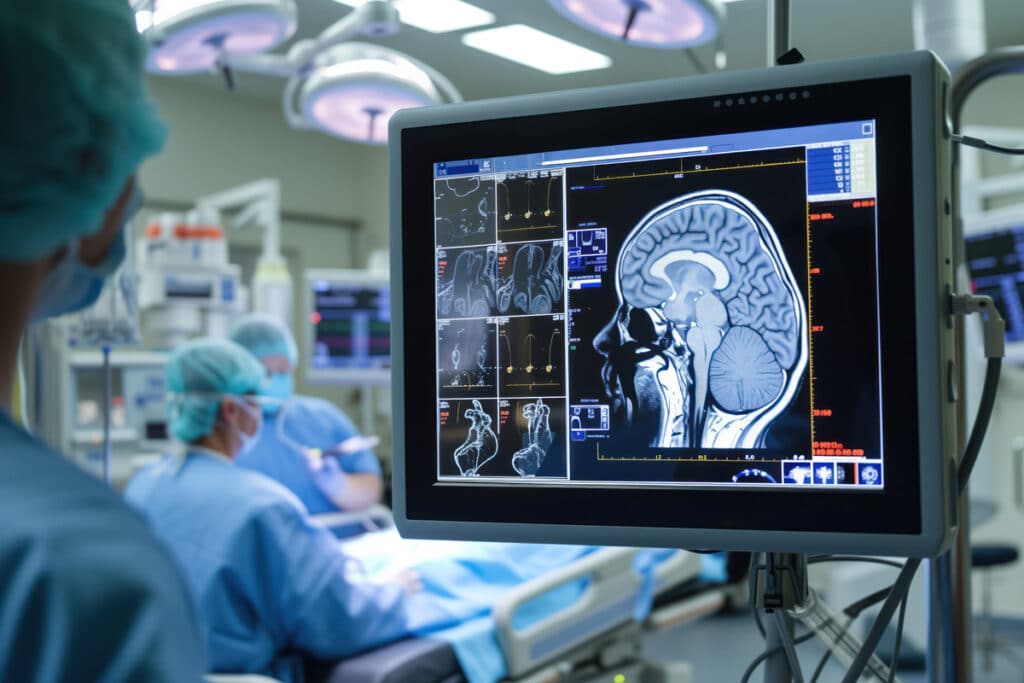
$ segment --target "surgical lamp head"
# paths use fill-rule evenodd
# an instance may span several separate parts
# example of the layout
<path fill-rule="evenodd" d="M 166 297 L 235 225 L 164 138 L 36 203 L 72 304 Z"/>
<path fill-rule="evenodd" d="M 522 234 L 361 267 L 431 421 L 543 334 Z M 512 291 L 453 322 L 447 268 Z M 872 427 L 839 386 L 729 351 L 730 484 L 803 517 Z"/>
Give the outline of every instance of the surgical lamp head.
<path fill-rule="evenodd" d="M 396 51 L 376 45 L 355 42 L 340 44 L 318 56 L 310 74 L 293 78 L 286 92 L 286 107 L 290 112 L 289 119 L 295 126 L 314 128 L 337 137 L 363 143 L 383 144 L 387 142 L 388 121 L 398 109 L 438 104 L 445 101 L 435 82 L 419 62 Z"/>
<path fill-rule="evenodd" d="M 138 28 L 152 45 L 148 66 L 153 72 L 183 74 L 208 71 L 217 65 L 222 55 L 228 53 L 243 55 L 257 54 L 271 50 L 294 35 L 297 23 L 297 8 L 294 0 L 141 0 L 136 3 Z"/>
<path fill-rule="evenodd" d="M 710 42 L 719 34 L 724 17 L 724 10 L 717 0 L 549 0 L 550 4 L 567 19 L 594 32 L 643 47 L 670 49 L 690 48 Z"/>

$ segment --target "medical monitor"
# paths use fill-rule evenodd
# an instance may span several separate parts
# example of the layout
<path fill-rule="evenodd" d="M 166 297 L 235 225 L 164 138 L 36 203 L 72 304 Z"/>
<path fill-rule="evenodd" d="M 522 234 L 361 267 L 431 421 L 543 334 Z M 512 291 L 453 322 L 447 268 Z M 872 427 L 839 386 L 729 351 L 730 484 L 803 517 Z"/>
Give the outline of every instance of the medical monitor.
<path fill-rule="evenodd" d="M 1017 220 L 1006 220 L 1006 210 L 1000 210 L 996 215 L 1004 217 L 993 224 L 982 216 L 978 218 L 978 223 L 988 223 L 983 232 L 973 232 L 966 236 L 966 254 L 972 289 L 977 294 L 991 296 L 1006 323 L 1006 357 L 1011 362 L 1024 363 L 1024 207 L 1020 207 Z"/>
<path fill-rule="evenodd" d="M 312 383 L 360 384 L 388 382 L 390 378 L 391 358 L 390 327 L 390 285 L 387 273 L 364 270 L 323 269 L 306 271 L 308 339 L 306 379 Z"/>
<path fill-rule="evenodd" d="M 399 530 L 407 536 L 716 549 L 928 555 L 938 552 L 952 535 L 955 479 L 951 327 L 945 315 L 951 272 L 949 133 L 944 124 L 948 73 L 930 52 L 795 66 L 402 111 L 392 120 L 390 143 L 394 349 L 395 509 Z"/>

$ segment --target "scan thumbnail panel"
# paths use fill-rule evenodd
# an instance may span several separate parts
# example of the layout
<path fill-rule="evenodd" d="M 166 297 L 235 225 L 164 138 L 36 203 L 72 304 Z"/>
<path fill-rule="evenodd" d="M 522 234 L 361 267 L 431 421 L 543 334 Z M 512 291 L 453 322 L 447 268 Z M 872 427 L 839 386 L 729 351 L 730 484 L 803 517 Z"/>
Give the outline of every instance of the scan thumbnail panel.
<path fill-rule="evenodd" d="M 496 187 L 498 239 L 509 242 L 555 239 L 562 236 L 563 216 L 563 176 L 559 173 L 534 173 L 510 174 L 497 180 Z"/>
<path fill-rule="evenodd" d="M 439 396 L 444 398 L 497 396 L 497 324 L 490 319 L 447 320 L 438 324 L 438 354 Z"/>
<path fill-rule="evenodd" d="M 497 246 L 497 265 L 498 269 L 496 299 L 498 312 L 503 315 L 514 315 L 559 313 L 564 311 L 564 248 L 561 239 L 550 242 L 536 242 L 517 244 L 502 244 Z"/>
<path fill-rule="evenodd" d="M 564 478 L 567 474 L 565 447 L 566 411 L 564 398 L 531 399 L 484 399 L 441 401 L 439 405 L 439 472 L 441 476 L 473 477 Z"/>
<path fill-rule="evenodd" d="M 498 319 L 498 378 L 500 395 L 518 397 L 565 395 L 565 354 L 566 350 L 565 317 L 561 314 L 548 316 L 533 316 Z"/>
<path fill-rule="evenodd" d="M 497 269 L 497 251 L 495 246 L 458 249 L 438 249 L 436 253 L 437 313 L 438 319 L 463 318 L 486 318 L 496 313 Z"/>
<path fill-rule="evenodd" d="M 493 180 L 488 178 L 471 177 L 435 180 L 435 229 L 436 247 L 453 247 L 474 246 L 494 243 L 496 239 L 495 187 Z"/>

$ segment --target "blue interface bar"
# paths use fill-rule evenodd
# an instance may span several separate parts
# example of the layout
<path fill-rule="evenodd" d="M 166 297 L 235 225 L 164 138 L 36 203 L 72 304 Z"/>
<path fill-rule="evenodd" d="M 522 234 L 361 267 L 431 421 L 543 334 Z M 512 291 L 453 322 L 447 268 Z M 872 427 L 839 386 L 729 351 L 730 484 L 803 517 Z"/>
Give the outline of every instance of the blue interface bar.
<path fill-rule="evenodd" d="M 541 153 L 441 162 L 433 164 L 435 178 L 484 173 L 512 173 L 556 169 L 564 167 L 645 160 L 684 156 L 749 151 L 770 148 L 801 146 L 873 138 L 875 133 L 874 121 L 860 121 L 724 134 L 710 136 L 596 147 Z M 619 155 L 630 155 L 618 159 Z"/>

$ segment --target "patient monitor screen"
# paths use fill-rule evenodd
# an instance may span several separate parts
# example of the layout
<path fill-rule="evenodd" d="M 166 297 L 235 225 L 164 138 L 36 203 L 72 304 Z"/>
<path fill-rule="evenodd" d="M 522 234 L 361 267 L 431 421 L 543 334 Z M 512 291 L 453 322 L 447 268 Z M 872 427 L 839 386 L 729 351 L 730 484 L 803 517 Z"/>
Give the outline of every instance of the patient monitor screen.
<path fill-rule="evenodd" d="M 827 124 L 562 151 L 525 150 L 522 155 L 467 159 L 436 159 L 433 168 L 436 355 L 437 480 L 467 484 L 798 488 L 883 490 L 886 470 L 882 441 L 877 245 L 875 120 L 853 120 Z"/>
<path fill-rule="evenodd" d="M 348 282 L 315 279 L 310 283 L 312 298 L 311 324 L 312 340 L 311 367 L 318 370 L 385 370 L 391 366 L 390 335 L 390 290 L 387 284 L 355 281 Z"/>
<path fill-rule="evenodd" d="M 1006 342 L 1024 342 L 1024 227 L 1014 227 L 988 233 L 966 237 L 967 259 L 971 277 L 973 291 L 978 294 L 990 296 L 1007 324 Z"/>

